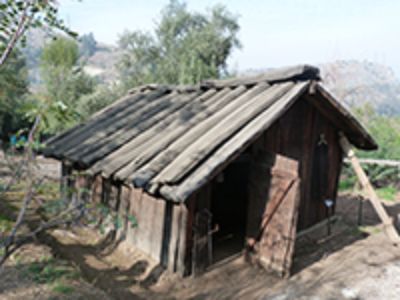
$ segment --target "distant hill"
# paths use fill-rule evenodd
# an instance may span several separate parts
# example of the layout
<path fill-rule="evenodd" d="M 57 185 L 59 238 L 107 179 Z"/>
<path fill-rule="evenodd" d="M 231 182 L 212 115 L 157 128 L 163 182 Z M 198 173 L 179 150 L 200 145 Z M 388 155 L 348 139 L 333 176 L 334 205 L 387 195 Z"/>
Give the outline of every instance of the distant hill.
<path fill-rule="evenodd" d="M 337 61 L 320 65 L 323 80 L 326 85 L 339 99 L 344 101 L 348 106 L 359 106 L 369 102 L 381 114 L 400 115 L 400 82 L 390 67 L 375 63 L 363 61 L 348 60 L 350 61 Z"/>
<path fill-rule="evenodd" d="M 332 93 L 349 106 L 359 106 L 365 103 L 371 103 L 379 113 L 400 115 L 400 81 L 395 75 L 393 71 L 390 67 L 375 63 L 364 61 L 348 60 L 319 64 L 324 82 Z M 122 51 L 116 47 L 99 42 L 95 40 L 93 34 L 86 34 L 82 36 L 80 46 L 81 52 L 86 54 L 82 54 L 81 59 L 85 66 L 84 69 L 88 74 L 93 76 L 101 83 L 109 84 L 118 80 L 118 74 L 116 66 Z M 42 46 L 49 37 L 47 34 L 39 30 L 35 30 L 29 33 L 28 40 L 28 46 L 23 50 L 26 56 L 29 69 L 30 81 L 34 86 L 40 83 L 39 68 L 39 60 Z M 261 72 L 264 70 L 246 70 L 238 74 L 252 74 Z M 82 39 L 87 39 L 84 43 Z"/>
<path fill-rule="evenodd" d="M 81 61 L 84 65 L 85 71 L 90 75 L 96 78 L 101 83 L 105 83 L 109 84 L 117 79 L 117 72 L 115 66 L 119 58 L 121 52 L 117 48 L 94 40 L 90 50 L 86 49 L 87 45 L 80 40 L 78 41 L 81 54 Z M 34 29 L 29 31 L 27 42 L 27 47 L 23 48 L 22 51 L 26 58 L 29 76 L 29 80 L 34 90 L 40 83 L 40 71 L 39 73 L 40 56 L 42 52 L 43 45 L 51 40 L 51 36 L 44 31 L 39 29 Z M 82 38 L 89 37 L 94 39 L 93 35 L 90 34 L 86 35 L 82 35 Z M 86 54 L 90 52 L 90 56 Z"/>
<path fill-rule="evenodd" d="M 85 67 L 84 69 L 88 74 L 97 78 L 100 82 L 104 83 L 109 84 L 116 81 L 118 76 L 117 73 L 116 65 L 122 52 L 118 48 L 105 44 L 101 44 L 99 43 L 96 50 L 93 55 L 89 57 L 85 63 Z"/>

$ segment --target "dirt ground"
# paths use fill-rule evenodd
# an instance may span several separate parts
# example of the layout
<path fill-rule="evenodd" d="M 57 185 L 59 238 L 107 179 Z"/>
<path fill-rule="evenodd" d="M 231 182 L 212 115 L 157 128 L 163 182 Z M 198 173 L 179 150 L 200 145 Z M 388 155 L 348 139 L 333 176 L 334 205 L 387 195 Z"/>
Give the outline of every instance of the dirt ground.
<path fill-rule="evenodd" d="M 46 247 L 78 268 L 81 275 L 87 282 L 82 286 L 74 284 L 74 295 L 55 295 L 61 299 L 196 299 L 341 299 L 398 299 L 400 292 L 400 249 L 391 245 L 378 223 L 370 205 L 364 205 L 364 226 L 356 227 L 358 201 L 351 197 L 346 196 L 339 199 L 337 213 L 340 218 L 333 226 L 331 236 L 327 238 L 325 226 L 312 234 L 298 239 L 292 277 L 285 280 L 280 279 L 255 266 L 250 266 L 240 258 L 236 258 L 222 264 L 198 278 L 189 278 L 181 279 L 167 274 L 146 256 L 122 243 L 115 243 L 115 239 L 101 237 L 97 232 L 83 228 L 72 231 L 57 230 L 43 240 L 41 247 Z M 8 267 L 0 277 L 0 299 L 46 299 L 54 297 L 54 293 L 49 286 L 35 284 L 19 274 L 19 268 Z M 398 204 L 393 204 L 388 208 L 392 216 L 398 212 Z"/>
<path fill-rule="evenodd" d="M 29 244 L 20 249 L 6 264 L 0 271 L 0 299 L 14 300 L 25 299 L 23 300 L 46 299 L 91 299 L 106 300 L 111 299 L 108 295 L 101 290 L 87 283 L 84 278 L 80 275 L 79 270 L 70 263 L 54 257 L 52 253 L 52 249 L 40 243 Z"/>
<path fill-rule="evenodd" d="M 193 299 L 272 299 L 276 300 L 301 299 L 399 299 L 400 291 L 400 248 L 392 245 L 384 233 L 377 217 L 368 202 L 364 202 L 361 227 L 357 225 L 359 201 L 354 195 L 341 195 L 337 201 L 336 217 L 333 222 L 331 235 L 327 236 L 327 227 L 323 226 L 309 234 L 301 236 L 297 241 L 292 276 L 287 279 L 280 279 L 256 266 L 251 266 L 240 257 L 235 257 L 222 263 L 198 278 L 190 278 L 181 279 L 174 275 L 168 274 L 147 256 L 128 246 L 122 241 L 116 241 L 112 233 L 102 236 L 96 231 L 86 228 L 77 228 L 72 231 L 57 230 L 40 238 L 40 243 L 30 245 L 10 261 L 0 273 L 0 299 Z M 39 284 L 25 273 L 26 267 L 30 262 L 23 261 L 27 255 L 31 260 L 36 261 L 48 254 L 67 262 L 80 274 L 78 279 L 69 279 L 62 283 L 74 287 L 67 294 L 54 291 L 55 283 Z M 395 218 L 400 212 L 400 199 L 386 204 L 389 214 Z"/>

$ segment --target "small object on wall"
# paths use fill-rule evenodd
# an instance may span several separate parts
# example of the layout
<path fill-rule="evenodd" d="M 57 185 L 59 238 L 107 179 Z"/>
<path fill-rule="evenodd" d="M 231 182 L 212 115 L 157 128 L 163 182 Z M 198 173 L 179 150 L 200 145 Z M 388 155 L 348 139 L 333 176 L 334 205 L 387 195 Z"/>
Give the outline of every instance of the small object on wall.
<path fill-rule="evenodd" d="M 328 145 L 327 140 L 326 142 L 325 134 L 323 133 L 321 133 L 319 138 L 318 145 L 318 146 L 321 145 Z"/>
<path fill-rule="evenodd" d="M 325 199 L 324 202 L 325 206 L 327 209 L 328 222 L 327 223 L 328 233 L 328 237 L 331 233 L 331 211 L 333 207 L 334 203 L 334 201 L 330 199 Z"/>

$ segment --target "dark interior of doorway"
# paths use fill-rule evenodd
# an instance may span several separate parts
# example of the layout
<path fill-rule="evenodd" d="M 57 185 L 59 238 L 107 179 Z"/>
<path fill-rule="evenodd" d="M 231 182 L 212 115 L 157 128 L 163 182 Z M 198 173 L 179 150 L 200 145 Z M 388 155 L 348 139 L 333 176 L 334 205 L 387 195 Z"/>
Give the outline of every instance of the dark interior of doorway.
<path fill-rule="evenodd" d="M 250 156 L 245 153 L 229 165 L 214 181 L 211 200 L 212 228 L 217 229 L 213 234 L 213 243 L 212 262 L 216 263 L 242 252 L 245 242 L 245 238 L 248 191 L 248 182 L 250 167 Z"/>

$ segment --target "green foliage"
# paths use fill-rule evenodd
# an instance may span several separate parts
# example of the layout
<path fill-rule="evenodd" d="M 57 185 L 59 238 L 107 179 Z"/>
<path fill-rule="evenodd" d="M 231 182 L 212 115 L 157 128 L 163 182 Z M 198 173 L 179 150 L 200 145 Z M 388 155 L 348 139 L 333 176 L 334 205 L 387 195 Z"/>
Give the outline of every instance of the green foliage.
<path fill-rule="evenodd" d="M 0 215 L 0 236 L 1 236 L 8 232 L 12 229 L 14 222 L 15 221 L 10 218 L 11 217 Z"/>
<path fill-rule="evenodd" d="M 396 188 L 392 186 L 386 186 L 388 187 L 383 187 L 376 190 L 377 194 L 378 194 L 379 198 L 389 201 L 394 201 L 398 192 Z"/>
<path fill-rule="evenodd" d="M 47 32 L 56 29 L 66 33 L 71 36 L 76 36 L 76 34 L 70 30 L 58 16 L 58 2 L 54 0 L 2 0 L 0 3 L 0 55 L 1 59 L 0 64 L 0 117 L 1 135 L 4 140 L 10 133 L 28 125 L 27 123 L 23 123 L 23 114 L 20 114 L 19 106 L 22 99 L 22 95 L 27 91 L 26 82 L 26 74 L 22 74 L 24 67 L 17 51 L 17 46 L 21 43 L 23 47 L 26 43 L 27 32 L 32 28 L 46 28 Z M 71 60 L 67 59 L 67 62 Z"/>
<path fill-rule="evenodd" d="M 217 78 L 227 74 L 226 63 L 227 59 L 234 49 L 241 46 L 236 36 L 239 30 L 238 19 L 222 6 L 215 6 L 206 15 L 187 10 L 186 4 L 179 1 L 171 1 L 163 10 L 154 34 L 137 31 L 124 33 L 119 40 L 119 46 L 124 52 L 122 59 L 119 63 L 119 67 L 121 79 L 127 88 L 145 83 L 151 82 L 177 84 L 192 84 L 207 78 Z"/>
<path fill-rule="evenodd" d="M 73 292 L 74 292 L 74 288 L 72 286 L 64 284 L 65 283 L 58 282 L 53 286 L 52 290 L 57 293 L 64 294 L 69 294 Z"/>
<path fill-rule="evenodd" d="M 348 176 L 350 177 L 345 176 L 347 177 L 342 177 L 340 181 L 339 182 L 339 191 L 345 192 L 353 189 L 356 183 L 356 180 L 355 176 Z"/>
<path fill-rule="evenodd" d="M 51 257 L 49 258 L 44 258 L 39 261 L 33 262 L 27 266 L 19 265 L 19 268 L 23 268 L 23 275 L 31 279 L 37 284 L 48 284 L 52 285 L 52 290 L 57 293 L 64 294 L 69 294 L 75 291 L 73 287 L 65 283 L 66 281 L 75 279 L 79 278 L 80 274 L 72 267 L 66 262 L 61 260 L 57 260 Z"/>
<path fill-rule="evenodd" d="M 391 116 L 378 114 L 369 103 L 359 107 L 353 107 L 353 112 L 357 118 L 367 129 L 372 136 L 377 141 L 379 148 L 377 151 L 365 151 L 357 150 L 357 157 L 366 158 L 396 160 L 400 160 L 400 116 Z M 369 164 L 364 164 L 363 167 L 372 183 L 376 188 L 381 189 L 381 197 L 388 199 L 394 199 L 395 190 L 400 188 L 400 170 L 396 167 L 392 167 Z M 345 189 L 354 187 L 357 180 L 349 165 L 345 165 L 342 172 L 342 176 L 340 184 L 340 188 Z"/>
<path fill-rule="evenodd" d="M 96 87 L 94 92 L 90 94 L 82 95 L 77 104 L 77 112 L 78 110 L 82 119 L 87 119 L 96 112 L 110 104 L 114 101 L 119 98 L 123 95 L 123 91 L 118 85 L 112 86 L 100 85 Z"/>
<path fill-rule="evenodd" d="M 24 105 L 25 95 L 28 89 L 27 76 L 25 65 L 25 62 L 19 50 L 15 50 L 5 64 L 0 69 L 0 132 L 2 140 L 7 140 L 11 134 L 18 130 L 21 124 L 26 124 L 23 114 L 20 112 L 20 108 Z"/>
<path fill-rule="evenodd" d="M 68 38 L 62 37 L 58 37 L 46 46 L 43 50 L 41 57 L 41 64 L 43 68 L 48 69 L 54 68 L 61 69 L 69 70 L 76 66 L 79 58 L 79 53 L 78 44 L 73 40 Z"/>
<path fill-rule="evenodd" d="M 44 119 L 41 125 L 42 132 L 52 134 L 58 132 L 74 125 L 80 120 L 81 116 L 77 109 L 81 96 L 93 93 L 95 84 L 92 78 L 84 73 L 82 67 L 78 65 L 79 54 L 78 45 L 74 40 L 63 37 L 59 37 L 44 47 L 41 62 L 41 74 L 45 88 L 43 95 L 37 94 L 35 99 L 31 103 L 32 106 L 26 110 L 33 116 L 37 115 L 40 110 Z"/>
<path fill-rule="evenodd" d="M 41 209 L 47 214 L 45 215 L 56 215 L 60 213 L 64 210 L 67 209 L 65 202 L 64 202 L 60 199 L 52 199 L 47 201 L 42 205 Z"/>
<path fill-rule="evenodd" d="M 27 266 L 25 271 L 25 275 L 32 279 L 35 282 L 39 284 L 48 284 L 53 283 L 63 278 L 67 278 L 76 277 L 76 271 L 66 263 L 62 261 L 52 258 L 48 258 L 38 262 L 34 262 Z"/>
<path fill-rule="evenodd" d="M 112 209 L 108 206 L 106 204 L 100 203 L 101 204 L 97 204 L 96 211 L 96 216 L 98 220 L 110 220 L 113 224 L 115 230 L 118 230 L 122 228 L 125 220 L 129 223 L 130 227 L 133 228 L 138 227 L 138 223 L 137 219 L 134 215 L 120 212 L 116 211 Z M 105 226 L 108 225 L 103 222 L 100 222 L 99 227 L 101 233 L 104 234 L 105 230 Z"/>
<path fill-rule="evenodd" d="M 59 190 L 60 186 L 58 181 L 56 182 L 48 181 L 50 182 L 44 182 L 39 186 L 36 188 L 36 192 L 40 195 L 49 199 L 53 199 L 59 196 Z"/>
<path fill-rule="evenodd" d="M 138 225 L 136 217 L 132 215 L 128 215 L 127 217 L 129 222 L 130 222 L 132 228 L 137 227 Z"/>
<path fill-rule="evenodd" d="M 371 105 L 366 104 L 366 105 L 352 109 L 359 120 L 361 120 L 378 144 L 380 148 L 376 151 L 366 152 L 359 151 L 360 157 L 385 159 L 400 160 L 400 116 L 392 116 L 380 115 L 373 109 Z"/>
<path fill-rule="evenodd" d="M 93 33 L 88 33 L 90 34 L 85 34 L 81 36 L 79 40 L 80 42 L 80 55 L 87 58 L 88 57 L 92 56 L 96 51 L 97 49 L 97 42 L 94 37 Z"/>
<path fill-rule="evenodd" d="M 0 3 L 0 54 L 4 51 L 9 41 L 10 41 L 16 33 L 23 45 L 26 41 L 26 32 L 31 28 L 39 28 L 44 27 L 50 29 L 55 29 L 60 30 L 72 36 L 76 36 L 76 33 L 70 30 L 58 16 L 58 4 L 56 0 L 34 0 L 30 1 L 26 0 L 2 0 Z"/>

